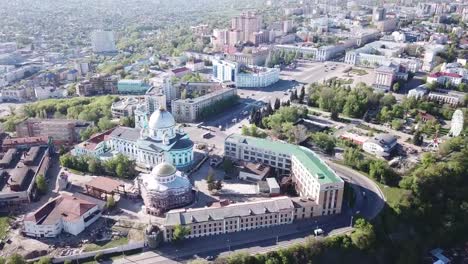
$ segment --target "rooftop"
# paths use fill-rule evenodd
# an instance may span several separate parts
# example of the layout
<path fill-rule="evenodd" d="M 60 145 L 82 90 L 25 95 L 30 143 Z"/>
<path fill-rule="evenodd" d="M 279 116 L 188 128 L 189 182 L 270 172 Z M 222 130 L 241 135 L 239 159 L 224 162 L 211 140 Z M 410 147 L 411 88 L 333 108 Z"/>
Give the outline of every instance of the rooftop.
<path fill-rule="evenodd" d="M 267 165 L 260 163 L 245 162 L 243 163 L 243 167 L 241 170 L 247 173 L 253 174 L 264 177 L 270 172 L 271 168 Z"/>
<path fill-rule="evenodd" d="M 101 190 L 107 193 L 111 193 L 116 191 L 119 187 L 120 186 L 124 184 L 121 182 L 110 178 L 104 177 L 98 177 L 100 176 L 93 178 L 90 182 L 86 183 L 86 186 L 95 189 Z"/>
<path fill-rule="evenodd" d="M 442 76 L 446 77 L 461 78 L 462 76 L 456 73 L 442 72 L 435 72 L 437 73 L 433 73 L 429 75 L 429 77 L 434 78 L 442 77 Z"/>
<path fill-rule="evenodd" d="M 213 221 L 234 217 L 266 214 L 264 213 L 280 212 L 295 208 L 290 198 L 286 197 L 279 197 L 271 199 L 259 201 L 238 203 L 231 204 L 224 206 L 220 206 L 204 208 L 186 209 L 174 210 L 170 211 L 166 214 L 165 225 L 173 226 L 179 224 L 183 225 L 200 222 Z"/>
<path fill-rule="evenodd" d="M 62 195 L 47 203 L 36 211 L 27 215 L 23 221 L 31 221 L 37 224 L 50 225 L 54 224 L 62 218 L 68 221 L 72 221 L 79 218 L 91 209 L 97 205 L 86 200 L 68 195 L 62 194 Z"/>
<path fill-rule="evenodd" d="M 289 156 L 293 156 L 301 162 L 311 175 L 317 176 L 320 183 L 323 184 L 342 182 L 342 179 L 337 176 L 334 171 L 325 164 L 314 152 L 307 148 L 300 146 L 290 144 L 280 141 L 252 137 L 235 134 L 232 134 L 227 137 L 226 141 L 241 143 L 256 147 L 273 151 L 277 153 L 282 153 Z"/>
<path fill-rule="evenodd" d="M 140 137 L 140 131 L 139 129 L 126 127 L 121 126 L 117 126 L 110 134 L 111 137 L 120 138 L 131 141 L 137 141 Z"/>

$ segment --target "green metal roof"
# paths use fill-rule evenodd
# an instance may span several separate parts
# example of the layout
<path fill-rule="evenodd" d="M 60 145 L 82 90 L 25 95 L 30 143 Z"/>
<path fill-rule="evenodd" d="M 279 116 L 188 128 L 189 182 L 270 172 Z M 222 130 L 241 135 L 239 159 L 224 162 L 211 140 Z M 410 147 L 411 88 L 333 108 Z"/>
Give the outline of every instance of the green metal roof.
<path fill-rule="evenodd" d="M 246 144 L 253 147 L 256 147 L 288 155 L 293 156 L 299 160 L 310 173 L 311 175 L 318 176 L 319 183 L 326 184 L 342 182 L 342 179 L 339 177 L 311 150 L 302 146 L 295 145 L 279 141 L 240 135 L 236 134 L 232 134 L 226 139 L 232 139 L 236 142 Z"/>

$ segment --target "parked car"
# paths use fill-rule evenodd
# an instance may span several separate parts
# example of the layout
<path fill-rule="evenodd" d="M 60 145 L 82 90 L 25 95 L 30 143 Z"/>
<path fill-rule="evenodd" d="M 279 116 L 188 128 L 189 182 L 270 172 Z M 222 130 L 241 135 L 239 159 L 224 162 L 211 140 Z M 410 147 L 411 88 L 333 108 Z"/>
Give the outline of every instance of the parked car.
<path fill-rule="evenodd" d="M 318 228 L 314 230 L 314 234 L 315 236 L 319 236 L 324 234 L 324 231 L 322 229 Z"/>

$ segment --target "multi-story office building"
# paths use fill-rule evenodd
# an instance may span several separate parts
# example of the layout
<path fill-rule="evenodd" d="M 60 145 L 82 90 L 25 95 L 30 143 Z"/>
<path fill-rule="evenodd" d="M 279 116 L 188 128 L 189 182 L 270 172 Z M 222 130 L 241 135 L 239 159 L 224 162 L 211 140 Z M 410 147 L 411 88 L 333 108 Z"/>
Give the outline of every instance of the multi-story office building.
<path fill-rule="evenodd" d="M 307 197 L 315 201 L 318 209 L 314 211 L 314 215 L 327 215 L 340 213 L 342 204 L 343 196 L 344 181 L 336 175 L 334 171 L 312 151 L 304 147 L 276 141 L 232 134 L 225 139 L 225 157 L 235 160 L 249 161 L 254 162 L 260 162 L 275 168 L 278 171 L 291 174 L 294 183 L 297 191 L 301 197 Z"/>
<path fill-rule="evenodd" d="M 213 31 L 213 35 L 211 39 L 211 41 L 215 50 L 221 50 L 225 47 L 224 46 L 229 44 L 229 30 L 227 29 L 214 29 Z"/>
<path fill-rule="evenodd" d="M 427 79 L 427 83 L 434 83 L 434 82 L 445 85 L 446 84 L 454 85 L 455 86 L 460 84 L 464 80 L 463 76 L 458 74 L 459 73 L 445 72 L 436 72 L 428 75 Z"/>
<path fill-rule="evenodd" d="M 235 203 L 234 204 L 216 203 L 210 207 L 190 209 L 185 209 L 173 210 L 166 213 L 166 218 L 163 225 L 164 241 L 172 241 L 174 229 L 178 225 L 186 226 L 190 228 L 190 232 L 185 238 L 191 238 L 245 231 L 261 228 L 271 227 L 290 224 L 297 220 L 311 218 L 318 215 L 318 206 L 312 199 L 301 198 L 277 197 L 258 201 Z"/>
<path fill-rule="evenodd" d="M 455 107 L 461 104 L 464 100 L 466 94 L 462 92 L 453 91 L 449 91 L 440 89 L 436 91 L 432 91 L 427 95 L 428 100 L 436 102 L 440 104 L 448 104 L 454 107 Z"/>
<path fill-rule="evenodd" d="M 93 52 L 98 53 L 109 53 L 116 52 L 117 50 L 115 44 L 114 35 L 112 31 L 110 31 L 96 30 L 91 33 L 91 40 L 92 44 Z"/>
<path fill-rule="evenodd" d="M 133 97 L 128 97 L 130 98 L 125 98 L 116 102 L 112 103 L 111 108 L 112 117 L 117 118 L 133 116 L 135 111 L 137 107 L 141 102 L 142 101 L 137 98 Z"/>
<path fill-rule="evenodd" d="M 270 68 L 246 65 L 240 66 L 239 63 L 223 60 L 219 60 L 215 59 L 213 62 L 213 80 L 221 82 L 226 82 L 226 81 L 235 83 L 236 87 L 240 88 L 245 87 L 265 87 L 277 82 L 279 79 L 279 68 Z"/>
<path fill-rule="evenodd" d="M 56 119 L 42 119 L 30 118 L 21 122 L 16 125 L 16 132 L 18 137 L 40 137 L 42 136 L 51 137 L 54 143 L 71 144 L 80 141 L 80 133 L 85 130 L 89 127 L 93 125 L 92 122 L 78 120 Z"/>
<path fill-rule="evenodd" d="M 247 87 L 265 87 L 271 85 L 275 83 L 279 80 L 280 68 L 252 67 L 248 67 L 246 66 L 241 68 L 240 72 L 237 75 L 236 82 L 236 87 L 240 88 Z"/>
<path fill-rule="evenodd" d="M 226 59 L 231 61 L 236 62 L 242 65 L 249 65 L 264 66 L 270 50 L 269 48 L 260 48 L 252 51 L 252 53 L 242 53 L 238 52 L 226 55 Z"/>
<path fill-rule="evenodd" d="M 386 15 L 386 11 L 385 8 L 381 7 L 374 7 L 373 10 L 372 21 L 375 22 L 376 22 L 380 21 L 385 20 Z"/>
<path fill-rule="evenodd" d="M 135 128 L 143 129 L 148 120 L 152 113 L 153 113 L 160 108 L 166 109 L 167 102 L 166 98 L 166 94 L 164 92 L 164 87 L 153 87 L 148 90 L 144 96 L 143 102 L 139 103 L 136 107 L 134 111 L 135 123 Z M 171 84 L 170 87 L 174 87 Z"/>
<path fill-rule="evenodd" d="M 345 59 L 345 63 L 353 65 L 369 67 L 374 68 L 384 65 L 389 65 L 392 63 L 398 64 L 405 65 L 407 71 L 416 72 L 420 70 L 422 66 L 422 61 L 417 58 L 399 58 L 405 49 L 408 44 L 404 43 L 400 43 L 387 41 L 375 41 L 355 50 L 350 51 L 346 52 Z"/>
<path fill-rule="evenodd" d="M 213 64 L 213 78 L 215 81 L 222 82 L 228 81 L 231 82 L 235 82 L 239 66 L 238 63 L 232 62 L 230 61 L 214 59 L 212 62 Z"/>
<path fill-rule="evenodd" d="M 373 86 L 378 89 L 384 90 L 385 91 L 389 91 L 392 87 L 393 84 L 396 79 L 396 75 L 395 70 L 394 68 L 385 66 L 381 66 L 375 70 L 375 78 Z"/>
<path fill-rule="evenodd" d="M 113 76 L 99 75 L 94 75 L 90 79 L 81 82 L 76 85 L 76 92 L 78 96 L 91 96 L 96 95 L 113 94 L 117 93 L 118 76 L 112 75 Z"/>
<path fill-rule="evenodd" d="M 294 205 L 291 199 L 287 197 L 279 197 L 267 200 L 232 204 L 224 206 L 220 205 L 207 208 L 183 209 L 169 211 L 166 215 L 164 226 L 164 241 L 172 241 L 173 235 L 174 230 L 177 225 L 183 225 L 190 228 L 190 234 L 185 237 L 190 238 L 230 233 L 255 229 L 259 228 L 290 224 L 294 221 L 295 209 Z"/>
<path fill-rule="evenodd" d="M 194 122 L 198 120 L 202 111 L 207 108 L 219 101 L 227 99 L 237 95 L 237 88 L 222 88 L 213 91 L 202 96 L 191 99 L 181 99 L 172 101 L 172 113 L 174 117 L 177 122 Z"/>

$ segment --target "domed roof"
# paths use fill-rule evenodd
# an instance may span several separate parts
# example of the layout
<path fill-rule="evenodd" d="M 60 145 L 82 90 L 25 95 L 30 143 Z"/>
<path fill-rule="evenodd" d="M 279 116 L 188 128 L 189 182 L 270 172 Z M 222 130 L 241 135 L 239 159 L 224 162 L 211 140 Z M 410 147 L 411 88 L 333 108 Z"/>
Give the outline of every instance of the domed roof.
<path fill-rule="evenodd" d="M 168 128 L 175 127 L 176 123 L 171 113 L 164 109 L 165 108 L 160 108 L 160 109 L 154 112 L 151 116 L 148 123 L 148 127 L 153 130 L 163 129 Z"/>
<path fill-rule="evenodd" d="M 153 168 L 152 172 L 151 174 L 157 177 L 165 177 L 173 175 L 177 171 L 175 167 L 173 165 L 163 162 L 165 163 L 162 163 Z"/>

